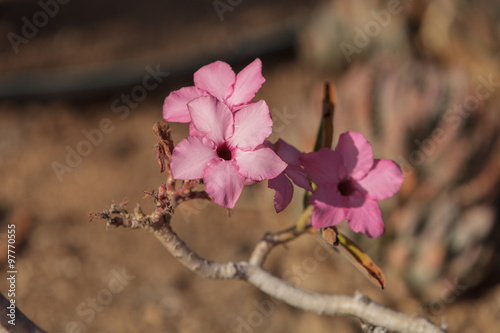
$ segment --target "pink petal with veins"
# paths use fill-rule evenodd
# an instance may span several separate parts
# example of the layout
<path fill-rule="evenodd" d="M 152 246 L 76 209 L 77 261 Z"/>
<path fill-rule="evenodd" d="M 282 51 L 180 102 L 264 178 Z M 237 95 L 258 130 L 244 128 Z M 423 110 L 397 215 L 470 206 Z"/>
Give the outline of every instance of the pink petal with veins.
<path fill-rule="evenodd" d="M 218 158 L 214 144 L 207 139 L 198 137 L 187 137 L 177 144 L 173 151 L 171 162 L 171 166 L 173 177 L 176 179 L 201 179 L 203 176 L 204 170 L 211 160 Z"/>
<path fill-rule="evenodd" d="M 185 87 L 180 89 L 176 91 L 171 92 L 165 99 L 163 106 L 163 118 L 168 122 L 178 122 L 183 123 L 190 122 L 191 118 L 186 104 L 199 97 L 207 94 L 203 91 L 193 86 L 191 87 Z"/>
<path fill-rule="evenodd" d="M 215 98 L 211 96 L 203 96 L 192 101 L 187 105 L 192 119 L 192 123 L 197 132 L 197 135 L 205 136 L 217 144 L 224 142 L 227 138 L 233 135 L 233 115 L 225 103 L 219 101 Z"/>
<path fill-rule="evenodd" d="M 324 228 L 330 226 L 334 226 L 339 224 L 346 219 L 346 211 L 342 205 L 343 198 L 334 185 L 325 186 L 319 187 L 313 192 L 309 201 L 314 207 L 311 219 L 311 223 L 314 228 Z"/>
<path fill-rule="evenodd" d="M 272 179 L 269 179 L 268 183 L 268 187 L 275 190 L 274 201 L 274 206 L 277 213 L 283 211 L 290 203 L 293 197 L 293 185 L 291 181 L 286 177 L 284 173 L 283 173 Z"/>
<path fill-rule="evenodd" d="M 246 178 L 259 181 L 266 179 L 271 179 L 277 177 L 286 168 L 287 164 L 280 159 L 273 150 L 261 145 L 254 150 L 244 151 L 238 149 L 234 151 L 234 159 L 240 173 Z"/>
<path fill-rule="evenodd" d="M 233 93 L 229 97 L 227 100 L 228 104 L 233 111 L 239 106 L 249 103 L 254 97 L 257 92 L 265 81 L 265 79 L 262 75 L 262 63 L 259 58 L 257 59 L 245 67 L 242 71 L 240 71 L 236 77 Z"/>
<path fill-rule="evenodd" d="M 250 150 L 263 143 L 266 138 L 272 133 L 272 121 L 267 104 L 263 101 L 258 102 L 249 104 L 241 108 L 241 109 L 234 113 L 234 135 L 227 141 L 231 146 L 246 150 Z"/>
<path fill-rule="evenodd" d="M 393 196 L 399 190 L 404 179 L 404 175 L 398 165 L 393 161 L 385 159 L 380 160 L 376 159 L 373 167 L 365 177 L 358 181 L 358 185 L 366 191 L 371 199 L 378 200 L 382 200 Z"/>
<path fill-rule="evenodd" d="M 338 144 L 335 150 L 339 153 L 344 163 L 346 169 L 347 175 L 355 179 L 362 179 L 369 171 L 373 165 L 373 151 L 370 144 L 361 133 L 353 132 L 347 132 L 340 135 Z M 340 178 L 344 178 L 342 174 Z"/>
<path fill-rule="evenodd" d="M 319 151 L 305 154 L 299 158 L 307 174 L 311 180 L 319 186 L 322 184 L 337 184 L 339 181 L 339 174 L 344 168 L 340 155 L 335 151 L 328 148 L 321 148 Z"/>
<path fill-rule="evenodd" d="M 227 63 L 221 61 L 217 61 L 199 69 L 194 75 L 194 80 L 195 86 L 199 89 L 205 90 L 207 93 L 217 98 L 221 101 L 225 101 L 233 92 L 233 88 L 236 78 L 235 73 Z"/>
<path fill-rule="evenodd" d="M 239 174 L 235 168 L 232 161 L 218 160 L 213 160 L 205 170 L 203 177 L 206 191 L 214 201 L 214 202 L 223 207 L 231 209 L 234 208 L 235 204 L 241 193 L 244 185 L 244 177 Z"/>
<path fill-rule="evenodd" d="M 361 232 L 365 234 L 371 238 L 375 238 L 379 237 L 384 233 L 385 229 L 382 218 L 381 212 L 377 202 L 370 200 L 366 200 L 364 204 L 360 207 L 350 209 L 348 215 L 348 224 L 351 229 L 356 232 Z"/>

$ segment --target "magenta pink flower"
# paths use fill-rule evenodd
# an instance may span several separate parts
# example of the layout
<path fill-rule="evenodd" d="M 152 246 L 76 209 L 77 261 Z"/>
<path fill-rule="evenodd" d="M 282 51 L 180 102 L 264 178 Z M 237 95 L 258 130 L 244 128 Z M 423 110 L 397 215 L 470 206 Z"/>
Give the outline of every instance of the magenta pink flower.
<path fill-rule="evenodd" d="M 300 164 L 299 158 L 304 154 L 280 138 L 275 145 L 275 150 L 279 157 L 288 164 L 285 170 L 275 178 L 268 181 L 268 187 L 275 190 L 274 203 L 276 212 L 278 213 L 285 209 L 291 202 L 293 195 L 293 186 L 292 181 L 298 186 L 310 191 L 313 191 L 305 171 Z M 266 144 L 270 145 L 272 144 L 266 140 Z"/>
<path fill-rule="evenodd" d="M 265 81 L 261 73 L 262 69 L 262 64 L 260 59 L 256 59 L 236 75 L 228 64 L 221 61 L 217 61 L 201 68 L 194 74 L 194 80 L 195 86 L 185 87 L 171 93 L 166 97 L 163 107 L 163 116 L 166 121 L 186 123 L 191 121 L 191 117 L 187 107 L 187 103 L 201 96 L 212 96 L 225 103 L 233 113 L 243 106 L 249 104 L 252 99 Z"/>
<path fill-rule="evenodd" d="M 336 150 L 324 148 L 316 152 L 305 154 L 300 159 L 309 177 L 317 186 L 310 199 L 310 203 L 314 206 L 311 221 L 314 228 L 324 228 L 337 225 L 346 219 L 352 231 L 365 233 L 368 237 L 375 238 L 381 236 L 385 230 L 380 210 L 377 201 L 391 197 L 399 190 L 404 177 L 398 165 L 394 161 L 383 159 L 373 159 L 372 147 L 362 134 L 354 132 L 349 132 L 341 134 Z"/>
<path fill-rule="evenodd" d="M 193 126 L 197 133 L 182 140 L 174 149 L 171 160 L 171 166 L 174 179 L 203 179 L 206 191 L 218 205 L 228 208 L 233 208 L 242 191 L 244 185 L 250 181 L 259 181 L 276 177 L 286 168 L 286 164 L 270 149 L 263 145 L 264 140 L 272 133 L 272 121 L 268 107 L 264 101 L 250 104 L 233 113 L 226 104 L 211 96 L 202 96 L 190 102 L 188 108 Z"/>

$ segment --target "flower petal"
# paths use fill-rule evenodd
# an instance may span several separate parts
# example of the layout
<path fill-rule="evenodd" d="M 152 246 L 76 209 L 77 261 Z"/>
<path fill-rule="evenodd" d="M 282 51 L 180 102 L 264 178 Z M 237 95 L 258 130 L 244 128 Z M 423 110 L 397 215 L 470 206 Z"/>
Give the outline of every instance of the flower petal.
<path fill-rule="evenodd" d="M 236 79 L 235 73 L 227 63 L 221 61 L 217 61 L 199 69 L 194 75 L 195 86 L 200 89 L 204 90 L 221 101 L 225 101 L 233 91 L 233 86 Z"/>
<path fill-rule="evenodd" d="M 205 168 L 211 160 L 218 157 L 216 153 L 215 147 L 212 142 L 204 138 L 198 137 L 187 137 L 177 144 L 173 151 L 171 161 L 172 174 L 175 179 L 199 179 L 203 177 L 203 173 Z"/>
<path fill-rule="evenodd" d="M 197 131 L 192 122 L 190 122 L 188 127 L 189 129 L 189 135 L 192 136 L 204 136 L 204 134 Z"/>
<path fill-rule="evenodd" d="M 292 165 L 300 166 L 300 161 L 299 159 L 304 153 L 301 152 L 293 146 L 287 143 L 287 142 L 280 138 L 281 139 L 278 139 L 276 152 L 287 164 Z"/>
<path fill-rule="evenodd" d="M 232 147 L 236 147 L 242 149 L 252 149 L 263 143 L 266 138 L 272 133 L 272 121 L 267 104 L 263 101 L 259 101 L 245 106 L 236 112 L 234 114 L 234 135 L 227 141 Z"/>
<path fill-rule="evenodd" d="M 346 219 L 346 211 L 343 207 L 343 198 L 338 191 L 335 186 L 329 185 L 325 185 L 317 188 L 312 194 L 309 201 L 314 207 L 311 219 L 311 223 L 314 228 L 324 228 L 337 225 Z"/>
<path fill-rule="evenodd" d="M 265 79 L 262 75 L 262 62 L 258 58 L 252 62 L 241 71 L 237 75 L 232 95 L 226 100 L 231 109 L 233 110 L 240 105 L 249 103 L 254 97 L 256 93 L 260 88 L 265 81 Z"/>
<path fill-rule="evenodd" d="M 353 208 L 349 209 L 348 216 L 348 224 L 351 229 L 356 232 L 361 232 L 365 234 L 371 238 L 375 238 L 379 237 L 383 234 L 385 230 L 380 209 L 376 201 L 370 200 L 366 200 L 363 205 L 357 208 Z"/>
<path fill-rule="evenodd" d="M 338 144 L 335 150 L 339 153 L 344 163 L 348 175 L 354 179 L 358 180 L 364 177 L 373 166 L 373 151 L 371 145 L 362 134 L 350 131 L 340 135 Z"/>
<path fill-rule="evenodd" d="M 219 160 L 213 160 L 205 169 L 203 176 L 206 191 L 210 196 L 214 202 L 223 207 L 228 208 L 233 208 L 241 193 L 244 185 L 244 177 L 239 174 L 231 161 Z"/>
<path fill-rule="evenodd" d="M 310 184 L 309 180 L 305 171 L 300 164 L 300 157 L 305 154 L 297 149 L 280 138 L 277 143 L 277 147 L 276 152 L 280 158 L 288 164 L 288 165 L 285 171 L 286 175 L 291 178 L 294 183 L 298 186 L 310 191 L 313 190 Z"/>
<path fill-rule="evenodd" d="M 369 172 L 364 178 L 358 181 L 359 186 L 368 192 L 369 197 L 375 200 L 382 200 L 391 197 L 399 190 L 404 179 L 404 175 L 398 165 L 393 161 L 385 159 L 375 159 L 373 168 Z"/>
<path fill-rule="evenodd" d="M 346 219 L 346 215 L 345 210 L 337 205 L 334 206 L 317 198 L 325 196 L 322 193 L 315 191 L 311 197 L 310 202 L 314 207 L 311 218 L 311 223 L 314 228 L 324 228 L 337 225 Z M 324 188 L 322 189 L 328 191 L 328 189 Z"/>
<path fill-rule="evenodd" d="M 211 96 L 202 96 L 192 101 L 187 105 L 190 113 L 193 125 L 199 135 L 203 135 L 209 138 L 217 144 L 225 141 L 225 139 L 233 134 L 233 115 L 227 106 L 222 102 Z"/>
<path fill-rule="evenodd" d="M 326 204 L 322 202 L 317 202 L 313 204 L 314 208 L 311 218 L 311 223 L 314 228 L 326 228 L 331 226 L 335 226 L 339 224 L 345 220 L 345 213 L 343 209 L 331 206 Z"/>
<path fill-rule="evenodd" d="M 339 175 L 344 169 L 340 156 L 337 152 L 328 148 L 322 148 L 318 151 L 305 154 L 300 157 L 300 160 L 307 174 L 311 180 L 319 186 L 323 184 L 331 184 L 336 186 L 339 181 Z"/>
<path fill-rule="evenodd" d="M 313 191 L 313 189 L 310 183 L 306 173 L 305 170 L 300 167 L 297 167 L 292 165 L 288 165 L 288 166 L 285 170 L 286 175 L 298 186 L 309 191 Z"/>
<path fill-rule="evenodd" d="M 268 148 L 272 149 L 274 152 L 275 148 L 274 150 L 274 146 L 269 140 L 265 140 L 263 143 L 263 145 L 267 147 Z"/>
<path fill-rule="evenodd" d="M 206 95 L 204 91 L 193 86 L 191 87 L 185 87 L 175 91 L 171 92 L 165 99 L 163 106 L 163 117 L 166 121 L 171 122 L 178 122 L 183 123 L 190 122 L 191 118 L 187 107 L 187 103 L 201 96 Z"/>
<path fill-rule="evenodd" d="M 290 180 L 286 177 L 284 173 L 282 173 L 273 179 L 269 179 L 268 183 L 268 187 L 275 190 L 274 201 L 274 206 L 277 213 L 283 211 L 290 203 L 292 199 L 293 195 L 293 186 Z"/>
<path fill-rule="evenodd" d="M 285 170 L 287 164 L 280 159 L 273 150 L 261 145 L 254 150 L 248 151 L 244 151 L 237 149 L 234 152 L 234 159 L 235 163 L 239 169 L 239 173 L 246 178 L 258 181 L 266 179 L 271 179 L 276 177 Z"/>

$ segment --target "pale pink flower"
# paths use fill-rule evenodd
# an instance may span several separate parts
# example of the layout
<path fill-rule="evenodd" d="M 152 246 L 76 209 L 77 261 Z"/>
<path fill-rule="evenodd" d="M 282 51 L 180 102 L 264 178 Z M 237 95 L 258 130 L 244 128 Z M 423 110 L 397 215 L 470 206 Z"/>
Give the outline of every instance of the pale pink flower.
<path fill-rule="evenodd" d="M 191 121 L 191 117 L 187 107 L 187 103 L 201 96 L 212 96 L 225 103 L 232 112 L 234 112 L 243 106 L 249 104 L 257 92 L 265 81 L 262 75 L 262 64 L 260 59 L 256 59 L 236 75 L 228 63 L 217 61 L 201 68 L 194 74 L 194 86 L 186 87 L 180 89 L 172 92 L 166 97 L 163 107 L 163 116 L 166 121 L 186 123 Z"/>
<path fill-rule="evenodd" d="M 268 107 L 264 101 L 250 104 L 233 113 L 226 104 L 211 96 L 202 96 L 188 103 L 188 108 L 193 126 L 197 133 L 182 140 L 174 149 L 171 160 L 171 166 L 174 179 L 203 179 L 206 191 L 218 205 L 228 208 L 233 208 L 242 191 L 244 185 L 252 181 L 260 181 L 276 177 L 286 168 L 286 164 L 270 149 L 263 145 L 264 140 L 272 133 L 272 121 Z"/>
<path fill-rule="evenodd" d="M 268 187 L 275 190 L 274 203 L 276 212 L 278 213 L 285 209 L 291 202 L 293 195 L 293 186 L 292 181 L 298 186 L 303 188 L 309 191 L 313 191 L 305 171 L 300 164 L 299 158 L 304 154 L 280 138 L 275 144 L 275 151 L 282 160 L 288 164 L 285 170 L 275 178 L 268 180 Z M 270 142 L 266 141 L 266 146 L 272 146 Z"/>
<path fill-rule="evenodd" d="M 335 151 L 324 147 L 316 152 L 303 155 L 300 160 L 311 180 L 316 184 L 317 188 L 311 195 L 310 202 L 314 207 L 311 220 L 313 227 L 318 228 L 324 228 L 337 225 L 346 219 L 352 231 L 365 233 L 368 237 L 375 238 L 381 236 L 385 230 L 380 210 L 377 201 L 391 197 L 399 190 L 404 177 L 399 167 L 395 162 L 385 159 L 373 159 L 372 147 L 362 134 L 354 132 L 342 133 Z"/>

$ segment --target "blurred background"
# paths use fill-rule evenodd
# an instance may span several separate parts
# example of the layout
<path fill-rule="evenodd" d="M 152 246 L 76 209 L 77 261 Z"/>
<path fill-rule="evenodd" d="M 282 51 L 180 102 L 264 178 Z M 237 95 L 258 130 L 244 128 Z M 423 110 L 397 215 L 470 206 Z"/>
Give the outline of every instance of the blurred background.
<path fill-rule="evenodd" d="M 409 314 L 423 315 L 439 323 L 444 315 L 452 332 L 496 332 L 500 323 L 499 248 L 499 179 L 500 3 L 485 1 L 280 1 L 156 1 L 4 0 L 0 2 L 0 214 L 1 268 L 6 272 L 6 236 L 9 224 L 16 224 L 16 304 L 37 324 L 49 332 L 282 332 L 361 332 L 356 319 L 321 317 L 280 304 L 244 282 L 206 280 L 187 270 L 145 232 L 108 228 L 101 221 L 88 222 L 88 214 L 128 197 L 131 209 L 138 202 L 146 212 L 154 206 L 142 191 L 156 188 L 163 180 L 152 147 L 155 143 L 152 126 L 161 119 L 163 99 L 173 90 L 193 84 L 192 75 L 198 68 L 218 59 L 228 62 L 236 72 L 258 57 L 262 60 L 265 83 L 255 98 L 267 100 L 275 125 L 271 140 L 281 137 L 303 151 L 312 150 L 320 116 L 323 81 L 328 80 L 336 85 L 335 137 L 348 130 L 361 131 L 373 144 L 375 157 L 397 160 L 406 175 L 400 194 L 381 203 L 388 232 L 377 241 L 351 234 L 382 268 L 386 276 L 386 291 L 378 290 L 341 256 L 316 258 L 313 251 L 321 245 L 316 238 L 307 235 L 273 252 L 264 268 L 313 292 L 352 294 L 358 289 L 381 304 Z M 277 216 L 272 205 L 273 193 L 265 183 L 247 187 L 230 217 L 217 205 L 195 201 L 179 207 L 172 225 L 192 248 L 206 258 L 219 261 L 246 260 L 256 242 L 268 231 L 276 231 L 291 225 L 300 214 L 302 193 L 298 189 L 292 205 Z M 188 134 L 186 125 L 172 124 L 175 143 Z M 8 282 L 1 278 L 0 290 L 5 296 Z"/>

